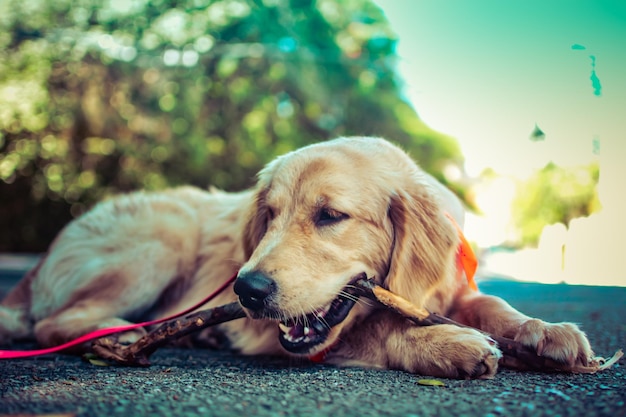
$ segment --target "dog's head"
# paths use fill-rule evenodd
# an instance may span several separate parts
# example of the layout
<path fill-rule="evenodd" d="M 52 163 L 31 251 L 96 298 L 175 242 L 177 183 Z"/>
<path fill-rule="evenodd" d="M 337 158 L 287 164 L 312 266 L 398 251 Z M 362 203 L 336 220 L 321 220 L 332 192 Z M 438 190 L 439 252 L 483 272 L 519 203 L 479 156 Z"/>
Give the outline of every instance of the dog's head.
<path fill-rule="evenodd" d="M 364 302 L 357 302 L 344 290 L 364 274 L 415 303 L 422 304 L 429 293 L 452 267 L 456 236 L 453 227 L 446 218 L 432 186 L 432 180 L 400 149 L 381 139 L 367 138 L 341 138 L 307 147 L 278 158 L 260 172 L 257 190 L 244 232 L 244 246 L 248 260 L 240 270 L 234 289 L 250 317 L 275 320 L 279 323 L 281 343 L 286 350 L 298 354 L 315 354 L 336 341 L 342 330 L 348 328 L 372 309 Z"/>

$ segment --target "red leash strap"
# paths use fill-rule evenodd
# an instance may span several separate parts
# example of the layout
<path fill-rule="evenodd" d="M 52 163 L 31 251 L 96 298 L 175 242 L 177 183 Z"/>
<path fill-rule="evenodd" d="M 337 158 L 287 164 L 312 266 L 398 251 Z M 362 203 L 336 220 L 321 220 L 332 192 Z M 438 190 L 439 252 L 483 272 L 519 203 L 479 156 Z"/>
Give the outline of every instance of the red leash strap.
<path fill-rule="evenodd" d="M 210 301 L 226 289 L 229 285 L 233 283 L 237 276 L 237 272 L 210 295 L 198 303 L 180 312 L 165 318 L 133 324 L 97 330 L 86 334 L 76 339 L 70 341 L 61 345 L 49 348 L 32 350 L 0 350 L 0 359 L 12 359 L 39 356 L 58 352 L 94 339 L 147 326 L 158 324 L 174 319 L 187 314 L 197 309 Z"/>

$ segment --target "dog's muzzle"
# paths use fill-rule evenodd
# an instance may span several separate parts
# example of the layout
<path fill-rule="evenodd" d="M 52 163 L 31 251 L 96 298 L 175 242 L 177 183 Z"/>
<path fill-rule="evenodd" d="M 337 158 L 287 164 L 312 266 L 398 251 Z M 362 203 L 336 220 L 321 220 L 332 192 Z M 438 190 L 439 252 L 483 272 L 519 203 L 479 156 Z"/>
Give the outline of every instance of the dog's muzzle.
<path fill-rule="evenodd" d="M 234 291 L 239 297 L 240 304 L 249 310 L 253 318 L 272 318 L 276 320 L 282 317 L 278 325 L 280 330 L 279 340 L 282 346 L 289 352 L 299 354 L 308 354 L 317 346 L 326 341 L 332 328 L 345 320 L 355 303 L 357 297 L 351 295 L 347 289 L 350 285 L 328 304 L 309 313 L 294 317 L 285 316 L 272 302 L 272 295 L 278 290 L 276 282 L 261 272 L 253 271 L 240 274 L 237 278 L 233 287 Z"/>

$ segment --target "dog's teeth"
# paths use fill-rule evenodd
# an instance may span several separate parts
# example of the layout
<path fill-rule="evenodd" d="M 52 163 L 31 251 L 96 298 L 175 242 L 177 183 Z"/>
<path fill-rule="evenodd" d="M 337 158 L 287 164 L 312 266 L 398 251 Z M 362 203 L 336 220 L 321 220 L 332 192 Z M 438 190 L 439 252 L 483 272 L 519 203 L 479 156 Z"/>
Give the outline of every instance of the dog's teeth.
<path fill-rule="evenodd" d="M 304 326 L 303 330 L 303 334 L 306 335 L 308 335 L 309 334 L 311 329 L 307 326 Z"/>
<path fill-rule="evenodd" d="M 285 336 L 284 336 L 286 340 L 292 343 L 300 343 L 304 340 L 304 336 L 297 337 L 293 337 L 293 336 L 289 334 L 285 334 Z"/>
<path fill-rule="evenodd" d="M 279 323 L 279 327 L 282 332 L 288 334 L 292 327 L 288 327 L 288 326 L 280 322 Z"/>

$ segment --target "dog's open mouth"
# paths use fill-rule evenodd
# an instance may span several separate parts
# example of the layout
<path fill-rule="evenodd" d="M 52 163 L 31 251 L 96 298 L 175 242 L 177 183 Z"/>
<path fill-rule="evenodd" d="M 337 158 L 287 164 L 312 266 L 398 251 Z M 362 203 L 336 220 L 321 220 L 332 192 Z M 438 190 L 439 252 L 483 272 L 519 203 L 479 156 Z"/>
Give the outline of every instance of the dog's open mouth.
<path fill-rule="evenodd" d="M 342 322 L 346 317 L 356 302 L 356 297 L 350 296 L 345 291 L 324 308 L 315 311 L 306 315 L 280 322 L 279 327 L 281 331 L 279 338 L 280 342 L 285 349 L 290 352 L 300 354 L 305 354 L 310 352 L 312 348 L 324 342 L 327 338 L 332 327 Z"/>

